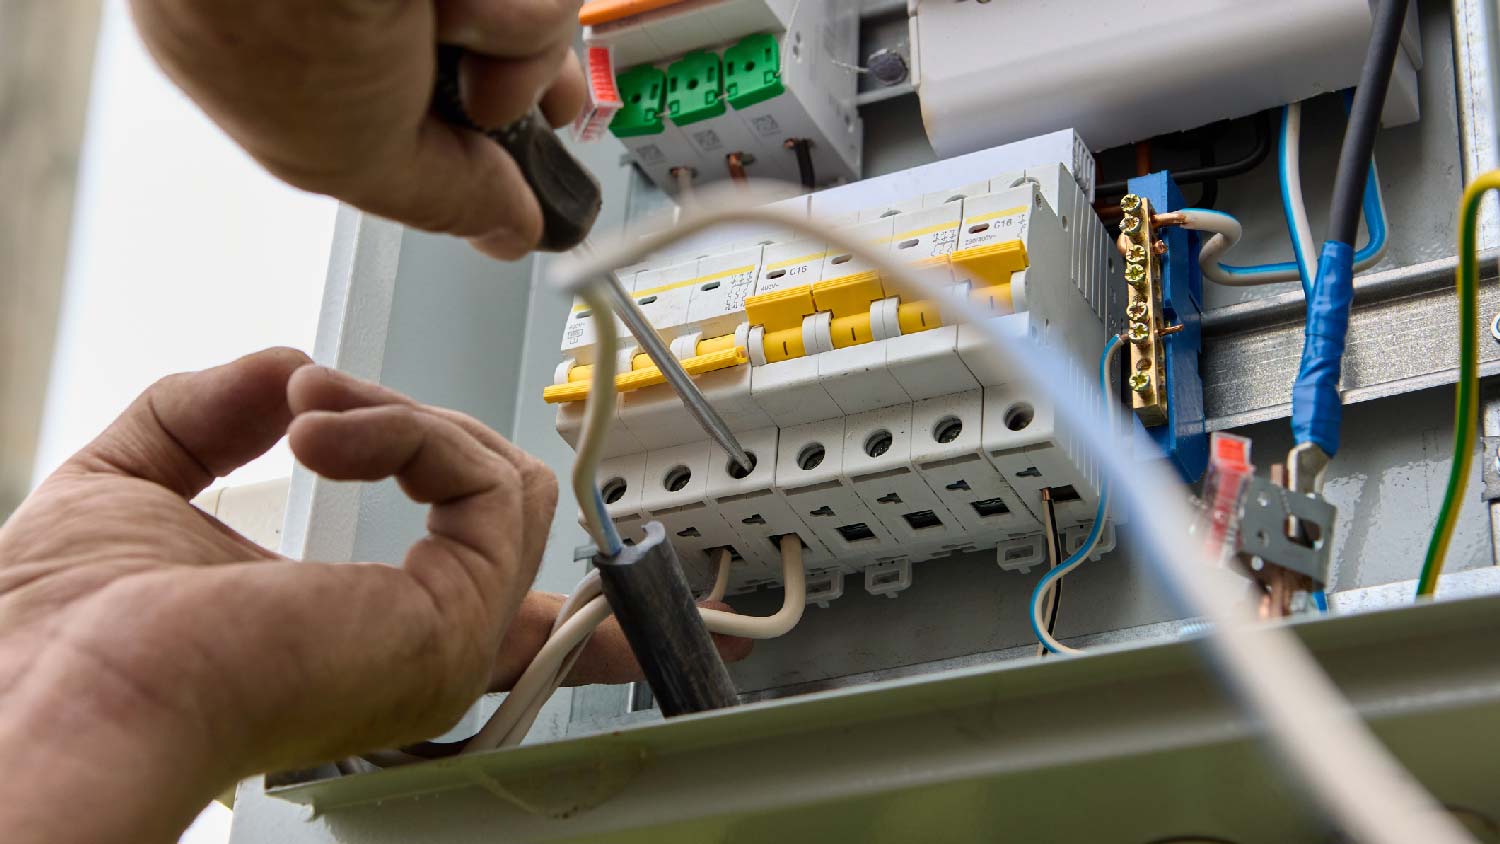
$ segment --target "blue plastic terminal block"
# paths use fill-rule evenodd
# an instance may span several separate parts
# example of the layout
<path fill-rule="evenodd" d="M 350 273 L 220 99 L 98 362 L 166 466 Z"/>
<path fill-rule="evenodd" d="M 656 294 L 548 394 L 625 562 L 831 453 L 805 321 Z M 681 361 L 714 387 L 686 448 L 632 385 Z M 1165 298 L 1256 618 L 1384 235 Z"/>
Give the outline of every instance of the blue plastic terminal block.
<path fill-rule="evenodd" d="M 1168 325 L 1183 325 L 1182 331 L 1163 337 L 1168 417 L 1166 424 L 1144 429 L 1189 484 L 1198 481 L 1205 471 L 1208 457 L 1208 437 L 1205 425 L 1204 389 L 1199 364 L 1202 347 L 1202 280 L 1196 257 L 1201 246 L 1197 233 L 1179 227 L 1158 229 L 1158 234 L 1167 243 L 1167 253 L 1161 257 L 1163 314 Z M 1163 171 L 1128 180 L 1129 191 L 1147 200 L 1157 213 L 1174 211 L 1188 206 L 1169 172 Z"/>

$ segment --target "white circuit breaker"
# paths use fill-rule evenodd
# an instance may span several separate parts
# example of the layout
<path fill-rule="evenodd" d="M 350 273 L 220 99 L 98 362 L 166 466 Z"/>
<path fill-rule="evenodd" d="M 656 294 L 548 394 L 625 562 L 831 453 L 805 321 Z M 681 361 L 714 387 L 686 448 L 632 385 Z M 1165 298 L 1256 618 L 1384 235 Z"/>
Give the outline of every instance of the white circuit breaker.
<path fill-rule="evenodd" d="M 732 589 L 747 590 L 779 579 L 778 538 L 791 532 L 802 538 L 810 577 L 826 586 L 809 600 L 827 601 L 843 575 L 863 572 L 869 591 L 890 594 L 910 583 L 910 564 L 965 551 L 994 548 L 1000 566 L 1022 570 L 1043 562 L 1041 490 L 1050 489 L 1061 525 L 1075 535 L 1094 515 L 1099 480 L 1073 432 L 1056 419 L 1044 397 L 1030 394 L 990 349 L 941 302 L 903 300 L 866 261 L 793 234 L 732 232 L 620 273 L 638 303 L 755 460 L 748 473 L 707 437 L 623 331 L 619 408 L 598 477 L 611 516 L 628 539 L 649 519 L 662 522 L 693 579 L 704 581 L 718 549 L 733 550 Z M 1028 336 L 1070 364 L 1067 369 L 1090 389 L 1105 340 L 1111 293 L 1124 284 L 1114 250 L 1088 200 L 1093 172 L 1077 165 L 1079 141 L 1069 131 L 791 200 L 821 220 L 840 220 L 849 234 L 902 261 L 945 269 L 967 303 L 1018 336 Z M 606 316 L 575 310 L 565 334 L 562 363 L 546 397 L 559 405 L 558 430 L 575 447 L 592 367 L 592 322 Z"/>

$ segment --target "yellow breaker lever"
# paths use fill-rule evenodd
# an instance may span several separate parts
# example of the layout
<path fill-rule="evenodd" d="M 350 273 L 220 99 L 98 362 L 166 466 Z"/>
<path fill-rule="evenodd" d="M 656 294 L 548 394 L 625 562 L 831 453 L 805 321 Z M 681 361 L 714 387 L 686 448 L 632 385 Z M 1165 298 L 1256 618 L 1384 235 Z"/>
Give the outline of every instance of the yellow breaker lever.
<path fill-rule="evenodd" d="M 777 362 L 804 356 L 806 352 L 802 334 L 802 320 L 816 311 L 811 286 L 804 285 L 747 297 L 744 303 L 750 326 L 762 326 L 764 334 L 764 351 L 767 362 Z"/>
<path fill-rule="evenodd" d="M 749 363 L 745 348 L 734 344 L 734 334 L 721 337 L 700 341 L 695 349 L 699 354 L 682 361 L 683 369 L 691 376 Z M 587 396 L 592 379 L 593 365 L 578 365 L 569 370 L 568 383 L 550 385 L 544 389 L 543 398 L 548 403 L 567 403 L 583 401 Z M 617 392 L 627 392 L 664 383 L 666 378 L 647 355 L 641 354 L 633 358 L 631 371 L 617 375 L 615 381 Z"/>
<path fill-rule="evenodd" d="M 1018 239 L 962 249 L 952 253 L 950 260 L 956 274 L 973 282 L 969 298 L 977 304 L 987 307 L 991 313 L 1005 314 L 1014 312 L 1011 285 L 1011 274 L 1027 269 L 1029 262 L 1024 243 Z"/>
<path fill-rule="evenodd" d="M 840 348 L 871 342 L 873 338 L 870 311 L 872 303 L 886 297 L 879 274 L 872 270 L 816 283 L 812 287 L 813 298 L 818 310 L 831 312 L 830 333 L 833 347 Z"/>

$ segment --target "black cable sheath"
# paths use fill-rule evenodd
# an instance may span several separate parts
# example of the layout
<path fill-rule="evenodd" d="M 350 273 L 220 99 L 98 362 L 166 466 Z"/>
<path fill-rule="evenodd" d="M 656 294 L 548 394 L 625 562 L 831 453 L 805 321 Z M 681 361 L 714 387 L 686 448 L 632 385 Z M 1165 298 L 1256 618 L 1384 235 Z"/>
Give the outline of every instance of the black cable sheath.
<path fill-rule="evenodd" d="M 1262 112 L 1254 116 L 1255 144 L 1251 151 L 1241 158 L 1223 163 L 1172 172 L 1172 176 L 1179 186 L 1238 176 L 1253 170 L 1266 160 L 1270 152 L 1272 144 L 1269 113 Z M 1128 191 L 1127 180 L 1099 184 L 1096 192 L 1098 196 L 1120 196 Z"/>
<path fill-rule="evenodd" d="M 800 179 L 804 189 L 813 190 L 816 186 L 816 175 L 810 149 L 811 142 L 807 139 L 800 138 L 787 140 L 787 145 L 794 151 L 798 166 Z"/>
<path fill-rule="evenodd" d="M 1352 107 L 1338 162 L 1330 210 L 1329 241 L 1353 245 L 1357 236 L 1363 198 L 1376 134 L 1384 107 L 1397 51 L 1400 46 L 1409 0 L 1383 0 L 1373 14 L 1371 39 Z"/>
<path fill-rule="evenodd" d="M 659 522 L 648 522 L 644 529 L 645 537 L 641 542 L 624 548 L 616 558 L 594 557 L 603 591 L 662 712 L 667 717 L 737 705 L 736 689 L 699 613 L 675 553 Z"/>

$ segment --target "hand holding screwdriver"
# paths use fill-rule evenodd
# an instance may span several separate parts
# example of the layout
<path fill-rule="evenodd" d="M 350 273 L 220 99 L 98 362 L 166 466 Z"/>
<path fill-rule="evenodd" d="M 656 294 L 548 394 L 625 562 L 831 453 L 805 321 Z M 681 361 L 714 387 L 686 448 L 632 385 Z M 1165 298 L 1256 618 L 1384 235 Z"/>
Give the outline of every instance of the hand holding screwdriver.
<path fill-rule="evenodd" d="M 261 0 L 131 0 L 142 39 L 166 72 L 225 132 L 274 175 L 301 189 L 327 194 L 369 212 L 418 228 L 468 238 L 478 250 L 503 260 L 520 257 L 543 241 L 544 212 L 522 168 L 502 144 L 444 118 L 433 110 L 437 44 L 463 48 L 454 79 L 471 125 L 488 128 L 510 127 L 537 109 L 548 123 L 561 126 L 579 113 L 585 92 L 584 76 L 572 51 L 579 0 Z"/>

